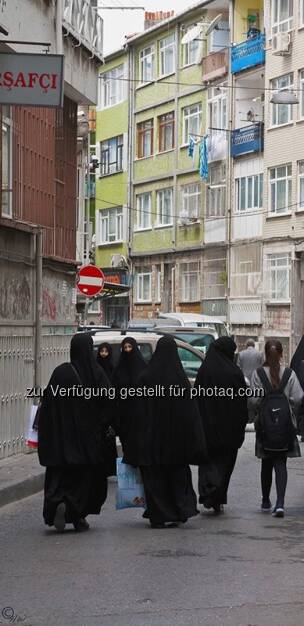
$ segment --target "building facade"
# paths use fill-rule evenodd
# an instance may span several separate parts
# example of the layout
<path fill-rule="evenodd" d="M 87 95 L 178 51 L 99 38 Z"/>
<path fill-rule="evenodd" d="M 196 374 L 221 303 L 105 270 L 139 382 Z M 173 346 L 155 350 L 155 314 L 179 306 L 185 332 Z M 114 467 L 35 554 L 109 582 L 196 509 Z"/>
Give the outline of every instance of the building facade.
<path fill-rule="evenodd" d="M 5 3 L 2 8 L 1 24 L 9 34 L 8 43 L 3 36 L 1 47 L 3 52 L 13 51 L 17 58 L 23 51 L 44 53 L 47 46 L 50 52 L 64 55 L 64 99 L 62 108 L 31 107 L 1 105 L 2 132 L 1 155 L 0 259 L 0 368 L 1 372 L 0 439 L 0 457 L 7 456 L 23 449 L 29 407 L 32 401 L 25 397 L 27 388 L 46 385 L 51 371 L 59 363 L 68 359 L 70 338 L 76 327 L 76 269 L 80 258 L 77 251 L 77 231 L 84 228 L 79 222 L 77 180 L 79 184 L 77 146 L 78 106 L 95 104 L 97 97 L 96 67 L 102 60 L 102 21 L 87 0 L 76 1 L 38 2 L 29 0 L 17 3 L 18 18 L 16 22 L 16 3 Z M 29 42 L 29 31 L 33 42 L 46 42 L 40 45 L 11 44 L 9 40 Z M 85 19 L 79 20 L 81 14 Z"/>

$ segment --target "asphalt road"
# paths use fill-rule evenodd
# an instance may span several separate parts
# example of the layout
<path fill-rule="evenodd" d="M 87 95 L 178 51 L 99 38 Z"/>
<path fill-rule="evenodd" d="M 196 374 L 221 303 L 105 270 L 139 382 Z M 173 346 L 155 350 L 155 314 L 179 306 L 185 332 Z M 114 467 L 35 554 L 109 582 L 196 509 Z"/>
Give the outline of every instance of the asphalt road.
<path fill-rule="evenodd" d="M 286 504 L 287 514 L 283 520 L 260 513 L 259 463 L 254 457 L 254 435 L 248 433 L 232 479 L 229 504 L 225 516 L 215 517 L 207 512 L 198 516 L 179 529 L 151 530 L 139 510 L 114 511 L 115 484 L 111 484 L 109 498 L 100 517 L 90 517 L 91 531 L 78 535 L 71 530 L 62 535 L 44 527 L 41 516 L 42 493 L 0 509 L 0 553 L 1 557 L 0 602 L 0 624 L 20 623 L 27 626 L 302 626 L 304 621 L 304 458 L 289 460 L 289 481 Z"/>

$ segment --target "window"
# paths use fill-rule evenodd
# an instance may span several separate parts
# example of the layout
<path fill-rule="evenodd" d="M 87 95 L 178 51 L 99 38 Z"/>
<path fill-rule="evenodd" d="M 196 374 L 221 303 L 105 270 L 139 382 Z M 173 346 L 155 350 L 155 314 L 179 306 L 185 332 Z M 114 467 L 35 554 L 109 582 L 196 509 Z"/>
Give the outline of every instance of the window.
<path fill-rule="evenodd" d="M 103 176 L 114 173 L 122 171 L 123 165 L 123 135 L 118 136 L 104 141 L 100 143 L 100 175 Z"/>
<path fill-rule="evenodd" d="M 198 301 L 200 297 L 199 290 L 199 262 L 193 262 L 191 263 L 184 263 L 180 265 L 181 281 L 181 289 L 182 287 L 181 297 L 182 301 L 187 302 L 194 302 Z"/>
<path fill-rule="evenodd" d="M 143 83 L 155 80 L 154 79 L 154 63 L 155 57 L 154 50 L 154 46 L 150 46 L 140 51 L 140 79 Z"/>
<path fill-rule="evenodd" d="M 100 300 L 96 299 L 91 302 L 90 303 L 88 309 L 88 313 L 96 313 L 96 314 L 100 313 L 100 304 L 101 304 Z"/>
<path fill-rule="evenodd" d="M 173 34 L 168 37 L 161 39 L 159 43 L 160 59 L 160 76 L 164 76 L 173 73 L 175 70 L 175 38 Z"/>
<path fill-rule="evenodd" d="M 158 118 L 159 146 L 159 152 L 163 152 L 174 148 L 174 129 L 175 125 L 174 120 L 174 111 L 160 116 Z"/>
<path fill-rule="evenodd" d="M 283 253 L 279 254 L 272 254 L 267 256 L 267 266 L 268 286 L 269 296 L 271 300 L 287 301 L 290 300 L 290 281 L 291 261 L 289 253 Z"/>
<path fill-rule="evenodd" d="M 103 244 L 121 241 L 123 237 L 123 216 L 122 207 L 119 207 L 106 210 L 99 210 L 100 224 L 100 243 Z"/>
<path fill-rule="evenodd" d="M 137 229 L 146 229 L 151 227 L 151 193 L 144 193 L 137 196 Z"/>
<path fill-rule="evenodd" d="M 104 108 L 116 105 L 124 99 L 125 95 L 124 80 L 124 65 L 122 64 L 103 74 L 102 73 L 101 82 L 101 107 Z"/>
<path fill-rule="evenodd" d="M 194 39 L 194 40 L 186 44 L 182 44 L 182 64 L 184 67 L 190 65 L 195 64 L 197 59 L 199 49 L 200 45 L 200 41 L 198 39 Z M 195 26 L 193 24 L 186 29 L 186 32 Z"/>
<path fill-rule="evenodd" d="M 293 116 L 292 105 L 284 104 L 272 104 L 272 125 L 279 125 L 287 123 L 293 120 Z M 279 77 L 271 81 L 271 88 L 279 91 L 287 88 L 290 89 L 293 87 L 293 74 L 291 73 Z"/>
<path fill-rule="evenodd" d="M 189 144 L 189 135 L 200 135 L 202 118 L 202 107 L 201 102 L 193 105 L 183 108 L 183 144 Z"/>
<path fill-rule="evenodd" d="M 272 33 L 285 32 L 293 28 L 293 0 L 272 0 Z"/>
<path fill-rule="evenodd" d="M 206 218 L 214 218 L 226 216 L 226 178 L 225 165 L 214 164 L 209 167 L 209 182 L 207 187 L 206 202 Z"/>
<path fill-rule="evenodd" d="M 154 124 L 153 119 L 137 124 L 137 154 L 138 158 L 141 158 L 151 156 L 153 153 L 153 138 Z"/>
<path fill-rule="evenodd" d="M 172 224 L 172 210 L 173 192 L 173 188 L 168 188 L 157 191 L 157 226 L 166 226 Z"/>
<path fill-rule="evenodd" d="M 298 202 L 298 209 L 304 209 L 304 161 L 300 161 L 299 163 L 298 161 L 298 178 L 299 182 L 298 195 L 299 195 Z"/>
<path fill-rule="evenodd" d="M 139 302 L 151 302 L 151 292 L 152 274 L 150 268 L 142 268 L 137 270 L 136 277 L 136 300 Z"/>
<path fill-rule="evenodd" d="M 292 183 L 292 168 L 291 163 L 270 169 L 270 212 L 279 214 L 288 212 L 291 203 Z"/>
<path fill-rule="evenodd" d="M 263 205 L 263 174 L 240 178 L 235 180 L 236 186 L 236 212 L 243 212 L 249 210 L 261 208 Z"/>
<path fill-rule="evenodd" d="M 304 70 L 301 70 L 300 73 L 300 117 L 303 118 L 304 118 Z M 304 2 L 304 0 L 303 0 L 303 4 Z"/>
<path fill-rule="evenodd" d="M 213 135 L 222 133 L 227 127 L 227 98 L 226 93 L 222 93 L 219 88 L 212 88 L 208 90 L 208 114 L 210 133 Z"/>
<path fill-rule="evenodd" d="M 161 302 L 161 265 L 156 265 L 155 268 L 155 302 Z"/>
<path fill-rule="evenodd" d="M 10 106 L 3 106 L 2 109 L 2 215 L 5 217 L 12 217 L 12 130 L 10 114 Z"/>
<path fill-rule="evenodd" d="M 181 217 L 189 219 L 198 219 L 200 215 L 201 197 L 201 185 L 198 183 L 186 185 L 181 188 Z"/>

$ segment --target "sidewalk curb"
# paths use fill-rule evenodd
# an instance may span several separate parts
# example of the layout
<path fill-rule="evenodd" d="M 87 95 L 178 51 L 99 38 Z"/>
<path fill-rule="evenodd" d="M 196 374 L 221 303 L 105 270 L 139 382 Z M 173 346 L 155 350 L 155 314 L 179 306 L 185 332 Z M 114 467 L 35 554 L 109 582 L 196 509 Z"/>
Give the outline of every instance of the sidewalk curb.
<path fill-rule="evenodd" d="M 43 489 L 44 483 L 44 477 L 45 471 L 43 470 L 40 474 L 35 476 L 31 476 L 20 482 L 12 485 L 7 486 L 0 490 L 0 507 L 6 506 L 6 505 L 23 499 L 27 497 L 35 494 L 39 492 Z"/>

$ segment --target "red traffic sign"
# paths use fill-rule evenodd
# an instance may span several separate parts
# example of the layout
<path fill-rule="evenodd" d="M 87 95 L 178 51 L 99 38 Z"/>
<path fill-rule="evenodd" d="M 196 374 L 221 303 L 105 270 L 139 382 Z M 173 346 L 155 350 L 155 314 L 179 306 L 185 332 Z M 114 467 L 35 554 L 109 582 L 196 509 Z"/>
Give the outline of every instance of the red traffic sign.
<path fill-rule="evenodd" d="M 84 295 L 88 297 L 92 297 L 96 295 L 102 291 L 105 281 L 105 277 L 101 269 L 93 265 L 89 264 L 80 268 L 78 274 L 77 283 L 77 287 L 80 292 Z"/>

